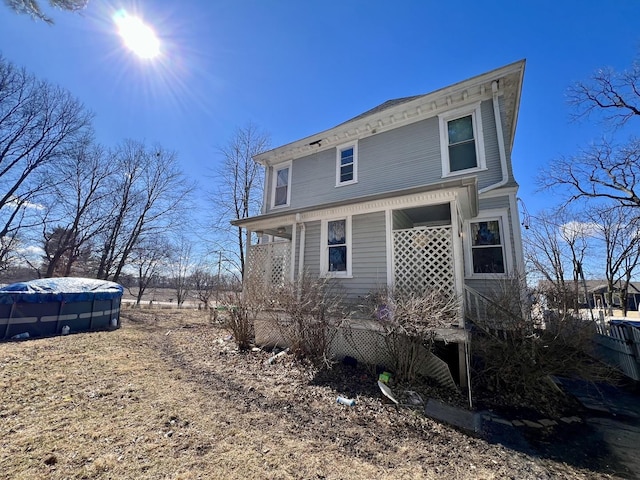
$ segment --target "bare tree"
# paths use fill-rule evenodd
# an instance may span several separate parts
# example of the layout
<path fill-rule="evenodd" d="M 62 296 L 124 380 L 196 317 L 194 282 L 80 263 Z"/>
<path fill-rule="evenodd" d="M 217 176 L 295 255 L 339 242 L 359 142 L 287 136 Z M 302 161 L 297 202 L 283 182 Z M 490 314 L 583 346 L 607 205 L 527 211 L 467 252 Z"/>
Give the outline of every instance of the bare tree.
<path fill-rule="evenodd" d="M 158 146 L 149 148 L 142 143 L 129 140 L 123 143 L 112 155 L 111 160 L 119 173 L 114 179 L 112 191 L 116 192 L 106 213 L 108 217 L 108 225 L 101 237 L 102 245 L 97 272 L 97 277 L 117 281 L 139 239 L 152 237 L 172 231 L 178 231 L 188 227 L 188 213 L 189 198 L 194 186 L 186 180 L 178 165 L 177 155 Z"/>
<path fill-rule="evenodd" d="M 195 297 L 204 304 L 204 308 L 207 310 L 211 307 L 211 303 L 220 287 L 218 283 L 221 276 L 212 273 L 206 265 L 199 265 L 191 275 L 191 281 Z"/>
<path fill-rule="evenodd" d="M 43 168 L 60 160 L 86 142 L 91 133 L 91 116 L 69 92 L 43 81 L 38 80 L 23 69 L 18 68 L 0 56 L 0 238 L 4 238 L 4 245 L 12 245 L 11 238 L 19 235 L 20 231 L 36 224 L 39 219 L 31 218 L 41 206 L 39 202 L 48 184 L 44 175 L 39 175 Z"/>
<path fill-rule="evenodd" d="M 587 116 L 593 114 L 603 114 L 606 121 L 615 125 L 622 125 L 634 116 L 640 116 L 640 58 L 633 61 L 629 69 L 619 72 L 611 68 L 600 69 L 593 74 L 590 80 L 583 82 L 578 82 L 569 89 L 569 102 L 577 108 L 577 116 Z"/>
<path fill-rule="evenodd" d="M 616 205 L 597 208 L 591 215 L 592 220 L 605 247 L 605 275 L 607 282 L 607 303 L 610 307 L 613 303 L 612 295 L 616 288 L 619 292 L 624 317 L 627 313 L 627 303 L 629 284 L 640 259 L 640 240 L 638 220 L 630 209 Z"/>
<path fill-rule="evenodd" d="M 184 303 L 190 291 L 190 275 L 192 268 L 192 259 L 193 243 L 184 235 L 179 235 L 175 241 L 171 243 L 170 252 L 169 271 L 171 275 L 171 280 L 176 294 L 176 298 L 179 308 Z"/>
<path fill-rule="evenodd" d="M 17 13 L 20 14 L 26 14 L 37 20 L 45 21 L 46 23 L 53 24 L 53 20 L 43 12 L 39 2 L 36 0 L 4 0 L 6 5 Z M 88 3 L 88 0 L 49 0 L 48 2 L 51 7 L 74 12 L 84 9 Z"/>
<path fill-rule="evenodd" d="M 169 252 L 170 248 L 168 243 L 163 237 L 158 238 L 142 238 L 132 250 L 130 255 L 129 264 L 136 269 L 136 281 L 137 291 L 135 292 L 136 300 L 136 305 L 139 306 L 146 291 L 149 286 L 160 273 L 163 268 L 167 266 L 169 258 Z M 133 293 L 130 288 L 130 293 Z"/>
<path fill-rule="evenodd" d="M 259 213 L 262 201 L 263 177 L 263 168 L 254 161 L 254 157 L 268 149 L 270 141 L 269 135 L 260 131 L 256 125 L 250 123 L 245 127 L 236 129 L 227 145 L 219 148 L 219 153 L 223 158 L 223 162 L 217 170 L 218 188 L 212 199 L 215 205 L 215 224 L 217 231 L 223 233 L 223 237 L 219 239 L 222 248 L 225 252 L 225 256 L 244 277 L 246 238 L 241 228 L 231 226 L 229 222 L 233 220 L 242 219 Z"/>
<path fill-rule="evenodd" d="M 545 296 L 551 307 L 562 315 L 577 309 L 578 287 L 578 265 L 581 269 L 587 246 L 587 233 L 585 228 L 562 212 L 543 212 L 539 215 L 531 217 L 524 239 L 525 257 L 528 267 L 528 274 L 532 277 L 538 279 L 538 289 Z"/>
<path fill-rule="evenodd" d="M 106 162 L 103 149 L 87 143 L 47 168 L 46 173 L 50 182 L 48 208 L 43 230 L 47 265 L 46 278 L 55 274 L 69 276 L 74 268 L 74 263 L 84 255 L 88 261 L 87 246 L 91 245 L 95 236 L 105 229 L 105 218 L 103 214 L 105 203 L 114 193 L 109 188 L 111 179 L 116 173 L 113 164 Z M 82 267 L 83 274 L 89 274 L 87 262 Z M 63 258 L 65 264 L 59 265 Z M 48 227 L 53 224 L 53 228 Z"/>
<path fill-rule="evenodd" d="M 599 145 L 594 145 L 584 150 L 575 156 L 559 159 L 553 162 L 540 178 L 541 185 L 548 188 L 559 187 L 568 194 L 567 203 L 580 199 L 599 199 L 612 200 L 624 206 L 640 206 L 640 193 L 638 189 L 640 185 L 640 143 L 638 139 L 633 138 L 623 145 L 617 145 L 607 140 L 603 140 Z"/>
<path fill-rule="evenodd" d="M 544 187 L 560 187 L 564 192 L 568 186 L 568 201 L 584 198 L 591 198 L 612 200 L 622 205 L 640 206 L 640 193 L 638 189 L 640 166 L 640 141 L 632 136 L 627 142 L 618 144 L 610 140 L 604 140 L 599 144 L 584 150 L 575 156 L 554 161 L 544 174 L 540 181 Z M 606 127 L 617 128 L 640 116 L 640 63 L 636 59 L 630 69 L 620 72 L 610 69 L 602 69 L 595 73 L 589 81 L 578 83 L 569 89 L 569 100 L 576 110 L 576 117 L 601 115 Z"/>
<path fill-rule="evenodd" d="M 570 254 L 572 269 L 573 288 L 574 312 L 578 314 L 579 306 L 579 301 L 580 279 L 584 277 L 584 259 L 589 246 L 588 240 L 592 230 L 592 226 L 583 222 L 572 220 L 561 225 L 558 233 L 567 246 Z"/>

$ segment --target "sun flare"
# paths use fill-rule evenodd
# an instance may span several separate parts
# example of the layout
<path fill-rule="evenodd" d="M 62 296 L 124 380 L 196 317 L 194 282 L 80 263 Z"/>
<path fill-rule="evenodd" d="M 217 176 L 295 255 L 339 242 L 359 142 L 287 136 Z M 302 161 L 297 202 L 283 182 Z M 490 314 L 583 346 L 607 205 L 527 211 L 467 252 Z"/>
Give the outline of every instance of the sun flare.
<path fill-rule="evenodd" d="M 160 54 L 160 42 L 153 29 L 144 23 L 140 18 L 130 15 L 124 10 L 120 10 L 114 14 L 113 19 L 123 40 L 125 45 L 138 56 L 141 58 L 148 59 L 154 58 Z"/>

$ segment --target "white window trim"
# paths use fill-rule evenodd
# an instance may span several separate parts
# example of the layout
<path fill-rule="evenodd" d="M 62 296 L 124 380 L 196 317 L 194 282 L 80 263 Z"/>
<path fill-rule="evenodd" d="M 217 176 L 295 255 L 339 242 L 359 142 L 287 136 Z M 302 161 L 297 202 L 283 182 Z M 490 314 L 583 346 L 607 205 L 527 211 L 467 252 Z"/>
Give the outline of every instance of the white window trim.
<path fill-rule="evenodd" d="M 511 234 L 508 221 L 508 210 L 500 209 L 498 210 L 490 210 L 484 211 L 478 216 L 465 222 L 464 228 L 465 242 L 464 240 L 465 262 L 465 278 L 476 279 L 492 279 L 508 277 L 513 270 L 513 264 L 511 240 Z M 499 221 L 505 267 L 505 273 L 475 273 L 473 266 L 472 239 L 471 228 L 471 224 L 485 221 Z"/>
<path fill-rule="evenodd" d="M 321 223 L 320 265 L 320 276 L 328 278 L 352 278 L 352 216 L 344 216 L 340 217 L 323 219 Z M 329 249 L 328 240 L 328 223 L 332 221 L 337 221 L 340 220 L 345 220 L 345 224 L 346 230 L 345 234 L 346 238 L 347 256 L 347 268 L 345 272 L 330 272 L 328 268 L 328 253 Z"/>
<path fill-rule="evenodd" d="M 271 208 L 275 209 L 287 207 L 290 205 L 291 189 L 292 167 L 292 163 L 291 161 L 279 164 L 272 167 L 271 203 Z M 287 196 L 286 203 L 281 205 L 275 205 L 276 190 L 277 182 L 277 174 L 280 170 L 288 168 L 287 192 Z"/>
<path fill-rule="evenodd" d="M 336 187 L 344 186 L 356 183 L 358 182 L 358 144 L 357 139 L 356 141 L 340 145 L 336 147 Z M 349 148 L 353 148 L 353 179 L 349 181 L 343 182 L 340 181 L 341 175 L 341 152 Z"/>
<path fill-rule="evenodd" d="M 439 115 L 441 156 L 442 162 L 442 177 L 446 177 L 464 174 L 479 171 L 486 170 L 486 163 L 483 131 L 481 109 L 481 102 L 475 102 L 475 103 L 449 111 Z M 476 152 L 477 166 L 473 168 L 451 172 L 450 168 L 448 128 L 448 122 L 468 115 L 472 115 L 472 120 Z"/>

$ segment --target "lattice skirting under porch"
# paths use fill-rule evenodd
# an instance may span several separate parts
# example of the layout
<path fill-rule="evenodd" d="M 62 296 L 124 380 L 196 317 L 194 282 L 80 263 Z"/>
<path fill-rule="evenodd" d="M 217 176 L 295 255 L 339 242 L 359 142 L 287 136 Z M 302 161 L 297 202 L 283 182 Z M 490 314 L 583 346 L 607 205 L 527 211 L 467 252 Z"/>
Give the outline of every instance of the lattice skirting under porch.
<path fill-rule="evenodd" d="M 383 330 L 377 326 L 375 321 L 353 320 L 347 325 L 332 329 L 325 334 L 330 341 L 329 356 L 334 359 L 340 360 L 347 356 L 355 358 L 359 362 L 367 364 L 392 368 L 393 361 L 386 344 Z M 284 348 L 289 346 L 283 332 L 284 326 L 276 324 L 274 320 L 262 318 L 255 321 L 254 327 L 256 344 L 265 347 L 277 347 Z M 443 385 L 454 388 L 456 387 L 450 370 L 446 363 L 425 349 L 424 360 L 421 366 L 421 373 L 430 376 Z"/>

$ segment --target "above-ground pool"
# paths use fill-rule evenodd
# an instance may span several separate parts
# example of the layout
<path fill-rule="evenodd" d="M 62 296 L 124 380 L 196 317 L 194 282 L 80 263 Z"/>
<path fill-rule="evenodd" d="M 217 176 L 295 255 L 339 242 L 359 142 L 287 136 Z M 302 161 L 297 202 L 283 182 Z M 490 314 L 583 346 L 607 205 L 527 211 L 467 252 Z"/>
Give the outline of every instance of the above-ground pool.
<path fill-rule="evenodd" d="M 46 336 L 69 333 L 117 328 L 121 325 L 119 316 L 123 287 L 113 282 L 92 279 L 67 277 L 41 279 L 16 283 L 0 288 L 0 340 Z"/>

